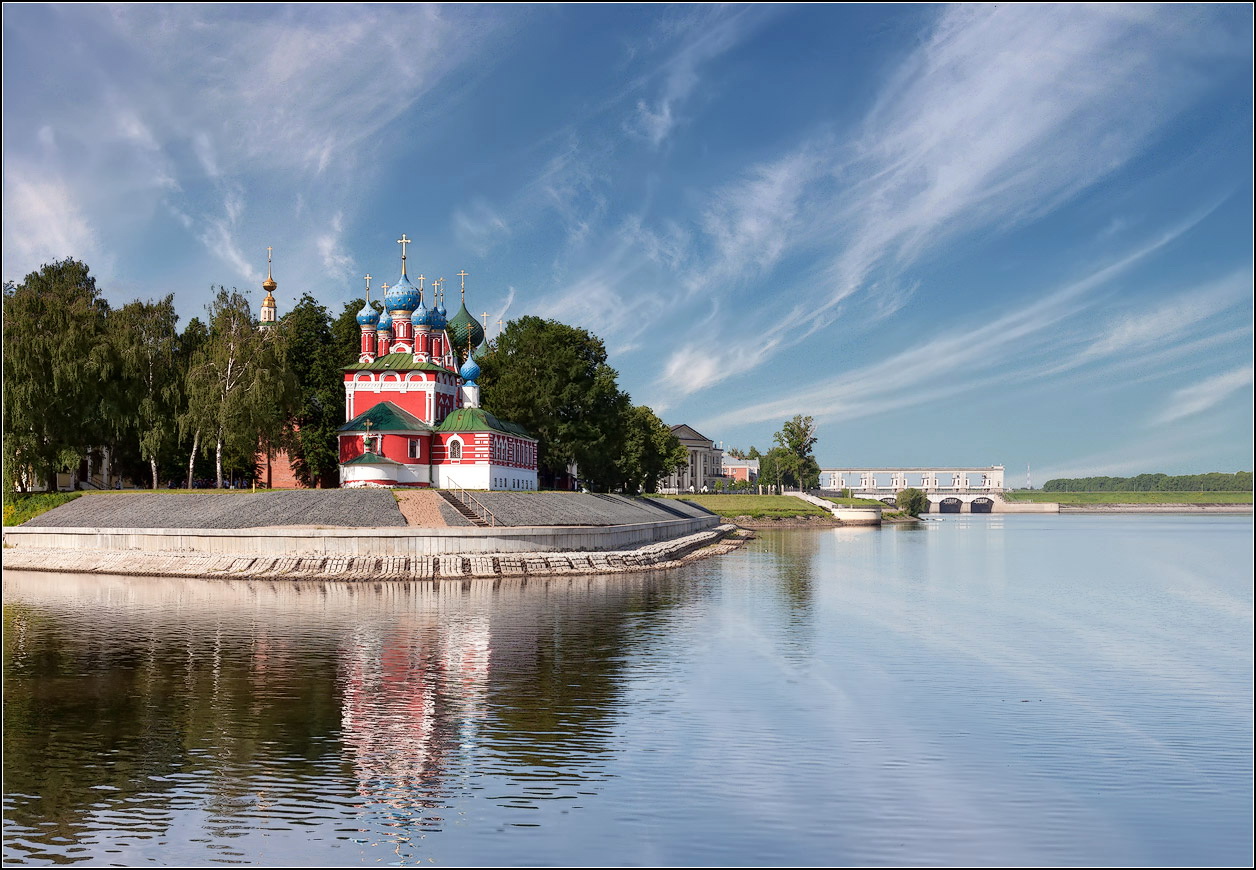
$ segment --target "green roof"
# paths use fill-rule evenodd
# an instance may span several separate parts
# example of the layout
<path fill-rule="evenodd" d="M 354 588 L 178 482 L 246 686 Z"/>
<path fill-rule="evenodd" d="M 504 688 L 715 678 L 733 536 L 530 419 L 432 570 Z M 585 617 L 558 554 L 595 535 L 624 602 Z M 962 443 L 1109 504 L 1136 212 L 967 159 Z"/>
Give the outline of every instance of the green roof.
<path fill-rule="evenodd" d="M 434 430 L 440 432 L 496 432 L 535 440 L 524 428 L 516 424 L 500 420 L 490 413 L 481 408 L 463 408 L 453 410 Z"/>
<path fill-rule="evenodd" d="M 417 362 L 411 353 L 389 353 L 370 362 L 359 362 L 345 367 L 343 371 L 427 371 L 442 372 L 448 374 L 457 374 L 448 369 L 429 362 Z"/>
<path fill-rule="evenodd" d="M 371 425 L 369 431 L 373 432 L 388 431 L 431 431 L 431 426 L 391 402 L 384 401 L 373 406 L 341 426 L 337 431 L 344 432 L 368 431 L 365 424 L 369 420 Z"/>
<path fill-rule="evenodd" d="M 377 465 L 386 464 L 402 465 L 403 464 L 371 452 L 366 452 L 359 456 L 341 464 L 348 466 L 348 465 L 369 464 Z"/>

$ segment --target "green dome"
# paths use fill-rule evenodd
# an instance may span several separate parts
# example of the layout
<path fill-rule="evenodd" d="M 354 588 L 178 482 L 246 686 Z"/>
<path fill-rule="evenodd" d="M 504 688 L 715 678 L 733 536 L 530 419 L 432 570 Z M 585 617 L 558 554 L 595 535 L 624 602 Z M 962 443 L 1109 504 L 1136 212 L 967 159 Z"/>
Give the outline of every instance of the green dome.
<path fill-rule="evenodd" d="M 472 347 L 477 346 L 483 342 L 485 335 L 483 327 L 467 310 L 464 302 L 457 313 L 448 320 L 445 328 L 454 348 L 458 351 L 460 360 L 467 352 L 469 335 Z"/>

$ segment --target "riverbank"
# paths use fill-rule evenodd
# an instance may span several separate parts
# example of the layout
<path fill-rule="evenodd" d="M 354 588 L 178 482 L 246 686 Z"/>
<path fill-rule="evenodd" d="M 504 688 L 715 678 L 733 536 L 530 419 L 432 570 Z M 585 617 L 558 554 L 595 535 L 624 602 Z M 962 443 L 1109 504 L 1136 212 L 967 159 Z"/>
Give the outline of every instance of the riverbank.
<path fill-rule="evenodd" d="M 1156 514 L 1169 513 L 1250 514 L 1254 511 L 1252 504 L 1231 503 L 1207 504 L 1185 503 L 1153 503 L 1130 504 L 1125 503 L 1095 504 L 1068 504 L 1060 503 L 1059 513 L 1149 513 Z"/>
<path fill-rule="evenodd" d="M 254 553 L 78 549 L 32 546 L 13 547 L 5 551 L 5 567 L 35 571 L 210 579 L 257 580 L 299 579 L 360 582 L 383 581 L 435 582 L 479 578 L 514 578 L 580 574 L 609 574 L 679 567 L 692 561 L 730 552 L 754 536 L 729 523 L 715 528 L 635 548 L 609 551 L 448 553 L 422 556 L 396 555 L 360 555 L 351 553 L 284 555 Z"/>

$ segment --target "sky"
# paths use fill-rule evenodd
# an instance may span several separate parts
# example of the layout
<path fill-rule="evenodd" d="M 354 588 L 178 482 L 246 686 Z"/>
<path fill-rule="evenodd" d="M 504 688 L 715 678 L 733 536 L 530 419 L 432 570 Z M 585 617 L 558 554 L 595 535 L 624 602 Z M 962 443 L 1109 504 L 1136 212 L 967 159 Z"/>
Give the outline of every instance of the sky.
<path fill-rule="evenodd" d="M 496 325 L 530 313 L 586 328 L 604 340 L 622 388 L 672 424 L 687 423 L 726 447 L 767 449 L 784 421 L 799 413 L 816 419 L 821 466 L 1005 465 L 1009 486 L 1057 477 L 1251 470 L 1253 453 L 1253 14 L 1250 5 L 301 5 L 5 5 L 3 11 L 3 279 L 13 280 L 67 255 L 87 262 L 112 304 L 173 294 L 183 323 L 203 313 L 216 285 L 241 288 L 260 304 L 270 245 L 280 315 L 306 292 L 338 315 L 345 303 L 400 276 L 400 236 L 407 235 L 410 275 L 443 276 L 454 293 L 465 269 L 468 308 Z"/>

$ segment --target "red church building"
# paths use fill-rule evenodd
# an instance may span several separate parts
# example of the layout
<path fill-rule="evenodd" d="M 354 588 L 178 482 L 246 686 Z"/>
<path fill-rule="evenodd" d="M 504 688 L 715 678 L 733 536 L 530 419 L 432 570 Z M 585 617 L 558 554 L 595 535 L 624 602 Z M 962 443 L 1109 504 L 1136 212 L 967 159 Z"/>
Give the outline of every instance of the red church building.
<path fill-rule="evenodd" d="M 537 440 L 516 424 L 500 420 L 479 406 L 477 349 L 485 343 L 484 327 L 466 310 L 464 271 L 461 308 L 452 318 L 446 318 L 442 281 L 432 282 L 432 307 L 425 306 L 422 274 L 413 283 L 407 273 L 406 246 L 411 241 L 402 235 L 401 278 L 392 286 L 384 285 L 384 313 L 370 304 L 370 275 L 366 276 L 366 301 L 356 317 L 361 331 L 360 361 L 344 369 L 346 421 L 339 433 L 340 481 L 341 487 L 431 487 L 497 490 L 531 490 L 537 488 Z"/>

